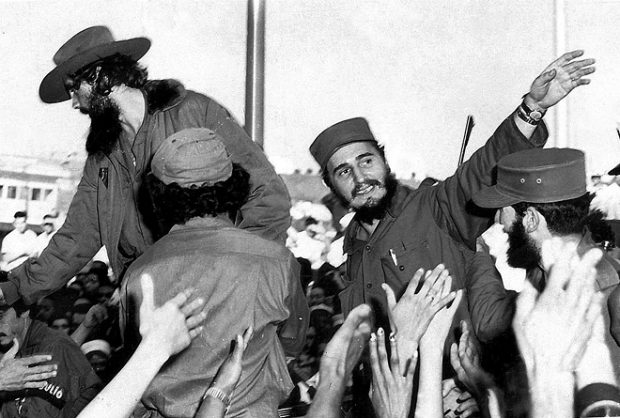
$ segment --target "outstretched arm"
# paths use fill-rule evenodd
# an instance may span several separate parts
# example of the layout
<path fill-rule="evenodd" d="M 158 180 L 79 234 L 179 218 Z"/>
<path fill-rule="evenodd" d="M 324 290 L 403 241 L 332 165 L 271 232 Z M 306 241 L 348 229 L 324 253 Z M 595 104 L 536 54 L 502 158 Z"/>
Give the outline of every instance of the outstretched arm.
<path fill-rule="evenodd" d="M 28 305 L 34 304 L 38 299 L 53 292 L 61 287 L 82 268 L 86 265 L 102 246 L 97 215 L 97 193 L 98 169 L 94 160 L 89 158 L 86 163 L 83 175 L 69 209 L 65 223 L 52 238 L 49 244 L 37 259 L 27 261 L 10 271 L 8 282 L 0 283 L 0 293 L 6 303 L 12 304 L 21 298 Z"/>
<path fill-rule="evenodd" d="M 544 122 L 537 125 L 526 123 L 514 113 L 501 124 L 484 146 L 475 152 L 470 159 L 459 167 L 455 174 L 428 191 L 433 206 L 435 219 L 438 224 L 448 230 L 451 236 L 471 249 L 476 250 L 475 241 L 490 225 L 493 214 L 485 212 L 474 214 L 467 207 L 473 195 L 483 187 L 492 186 L 494 179 L 493 172 L 498 161 L 504 156 L 523 150 L 544 146 L 548 136 Z M 593 60 L 573 61 L 582 55 L 584 51 L 574 51 L 565 54 L 550 64 L 533 82 L 525 100 L 528 107 L 546 110 L 565 98 L 575 88 L 590 82 L 583 77 L 594 72 Z"/>

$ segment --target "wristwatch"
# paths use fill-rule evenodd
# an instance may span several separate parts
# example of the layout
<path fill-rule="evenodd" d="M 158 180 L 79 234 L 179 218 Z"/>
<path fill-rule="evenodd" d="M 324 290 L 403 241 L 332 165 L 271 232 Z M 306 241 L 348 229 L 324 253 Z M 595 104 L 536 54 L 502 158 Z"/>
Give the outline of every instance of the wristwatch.
<path fill-rule="evenodd" d="M 538 125 L 541 121 L 547 110 L 537 109 L 530 109 L 525 102 L 524 99 L 521 104 L 517 109 L 517 116 L 524 121 L 529 124 L 534 125 Z"/>

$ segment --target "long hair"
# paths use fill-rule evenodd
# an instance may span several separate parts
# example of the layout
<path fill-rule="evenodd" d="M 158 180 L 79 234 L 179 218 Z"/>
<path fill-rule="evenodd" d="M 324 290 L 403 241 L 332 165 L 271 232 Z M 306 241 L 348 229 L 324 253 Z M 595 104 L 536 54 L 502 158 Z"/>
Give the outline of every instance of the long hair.
<path fill-rule="evenodd" d="M 146 84 L 148 77 L 148 73 L 145 67 L 141 66 L 137 61 L 126 55 L 118 54 L 103 58 L 87 65 L 78 70 L 69 76 L 72 84 L 73 88 L 78 88 L 80 83 L 83 81 L 93 84 L 93 91 L 102 96 L 107 96 L 111 91 L 112 87 L 122 85 L 133 88 L 141 89 Z"/>
<path fill-rule="evenodd" d="M 186 223 L 190 219 L 194 217 L 202 217 L 206 215 L 215 216 L 226 212 L 233 220 L 238 211 L 247 200 L 250 191 L 249 178 L 249 173 L 239 165 L 233 163 L 233 170 L 230 178 L 224 181 L 215 183 L 212 187 L 205 185 L 200 186 L 182 187 L 176 183 L 165 184 L 151 173 L 146 177 L 147 187 L 150 193 L 155 214 L 166 226 Z"/>

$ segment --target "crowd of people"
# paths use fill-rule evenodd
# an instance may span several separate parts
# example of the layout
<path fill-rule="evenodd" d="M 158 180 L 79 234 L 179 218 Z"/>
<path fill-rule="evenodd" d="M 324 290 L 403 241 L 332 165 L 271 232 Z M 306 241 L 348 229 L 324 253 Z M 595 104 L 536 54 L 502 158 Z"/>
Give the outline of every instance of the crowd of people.
<path fill-rule="evenodd" d="M 107 27 L 95 25 L 74 35 L 54 55 L 55 66 L 42 81 L 38 94 L 46 104 L 71 100 L 73 107 L 91 119 L 84 173 L 62 227 L 27 240 L 47 240 L 43 250 L 15 250 L 15 235 L 27 232 L 24 213 L 16 213 L 15 232 L 6 237 L 2 249 L 4 268 L 0 285 L 0 415 L 11 417 L 272 417 L 279 416 L 336 417 L 521 417 L 620 416 L 620 269 L 612 220 L 613 198 L 597 199 L 587 189 L 584 152 L 573 149 L 543 148 L 548 138 L 544 114 L 578 87 L 589 83 L 595 60 L 582 58 L 583 51 L 567 52 L 547 66 L 489 140 L 449 177 L 412 189 L 396 180 L 383 150 L 364 118 L 346 119 L 323 130 L 309 148 L 336 202 L 349 213 L 335 218 L 323 206 L 292 207 L 287 190 L 264 154 L 223 106 L 204 95 L 187 89 L 176 80 L 149 80 L 147 70 L 138 62 L 151 46 L 147 37 L 116 41 Z M 103 246 L 110 264 L 91 260 Z"/>

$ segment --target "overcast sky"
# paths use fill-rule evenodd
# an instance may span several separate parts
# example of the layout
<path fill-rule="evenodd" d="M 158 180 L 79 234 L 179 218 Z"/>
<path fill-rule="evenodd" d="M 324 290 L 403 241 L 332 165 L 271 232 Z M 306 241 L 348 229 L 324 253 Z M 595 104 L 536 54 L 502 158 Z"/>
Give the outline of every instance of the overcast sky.
<path fill-rule="evenodd" d="M 265 150 L 279 172 L 317 167 L 306 149 L 320 131 L 337 121 L 354 116 L 366 116 L 376 136 L 386 145 L 387 155 L 393 169 L 402 176 L 427 174 L 442 178 L 451 174 L 456 166 L 466 115 L 473 114 L 476 122 L 467 155 L 482 144 L 500 122 L 519 104 L 520 99 L 539 72 L 554 59 L 554 1 L 436 1 L 267 0 L 266 27 Z M 70 36 L 91 25 L 108 25 L 118 40 L 142 35 L 152 39 L 152 48 L 143 60 L 152 78 L 177 78 L 189 88 L 209 95 L 224 105 L 242 122 L 244 117 L 246 2 L 241 0 L 37 1 L 0 1 L 0 48 L 3 58 L 0 98 L 0 153 L 60 157 L 74 151 L 83 151 L 88 118 L 71 109 L 69 102 L 51 105 L 43 104 L 38 97 L 39 81 L 53 68 L 52 55 Z M 566 0 L 566 49 L 585 49 L 587 56 L 597 58 L 597 71 L 591 85 L 575 90 L 568 101 L 568 144 L 586 151 L 589 172 L 604 172 L 620 162 L 620 141 L 615 131 L 620 117 L 620 54 L 616 45 L 620 37 L 620 1 L 588 1 Z M 553 133 L 554 113 L 545 116 Z"/>

